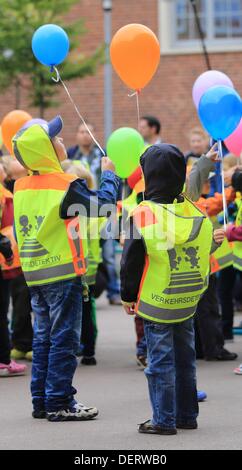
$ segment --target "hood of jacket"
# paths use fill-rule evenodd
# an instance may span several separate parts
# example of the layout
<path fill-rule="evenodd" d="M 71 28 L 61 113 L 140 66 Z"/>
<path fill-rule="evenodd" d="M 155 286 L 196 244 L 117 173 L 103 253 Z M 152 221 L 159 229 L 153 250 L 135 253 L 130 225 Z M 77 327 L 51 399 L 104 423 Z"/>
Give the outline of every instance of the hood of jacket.
<path fill-rule="evenodd" d="M 145 181 L 145 199 L 161 203 L 172 203 L 177 196 L 182 192 L 186 176 L 186 165 L 184 156 L 180 150 L 175 146 L 171 144 L 162 143 L 150 146 L 143 154 L 140 159 L 140 161 Z"/>
<path fill-rule="evenodd" d="M 20 163 L 27 169 L 31 171 L 35 174 L 46 174 L 50 173 L 63 172 L 54 148 L 47 132 L 40 125 L 36 124 L 26 129 L 21 129 L 14 137 L 12 141 L 15 156 Z"/>

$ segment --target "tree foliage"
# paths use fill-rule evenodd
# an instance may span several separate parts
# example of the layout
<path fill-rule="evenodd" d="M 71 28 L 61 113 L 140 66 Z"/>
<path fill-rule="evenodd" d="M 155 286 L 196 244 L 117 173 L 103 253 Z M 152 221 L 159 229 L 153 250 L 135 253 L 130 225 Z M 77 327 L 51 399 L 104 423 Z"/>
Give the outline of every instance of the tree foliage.
<path fill-rule="evenodd" d="M 96 68 L 104 59 L 104 50 L 102 46 L 95 50 L 93 54 L 87 57 L 82 54 L 79 49 L 81 37 L 85 34 L 85 27 L 82 19 L 78 19 L 73 22 L 67 21 L 66 16 L 71 8 L 81 0 L 0 0 L 0 83 L 1 91 L 16 83 L 21 91 L 21 86 L 27 86 L 32 105 L 40 108 L 40 115 L 43 115 L 45 109 L 56 104 L 54 97 L 59 87 L 53 86 L 49 69 L 38 62 L 33 54 L 31 46 L 32 35 L 37 28 L 43 24 L 52 23 L 57 24 L 65 29 L 70 39 L 70 53 L 63 64 L 60 67 L 61 75 L 64 80 L 70 80 L 76 78 L 81 78 L 87 75 L 95 73 Z"/>

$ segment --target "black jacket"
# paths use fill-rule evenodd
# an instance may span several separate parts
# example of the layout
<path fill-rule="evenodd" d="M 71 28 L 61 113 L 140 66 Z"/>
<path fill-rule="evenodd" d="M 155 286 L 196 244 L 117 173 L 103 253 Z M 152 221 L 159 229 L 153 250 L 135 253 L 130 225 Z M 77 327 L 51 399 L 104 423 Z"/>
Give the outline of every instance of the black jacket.
<path fill-rule="evenodd" d="M 9 239 L 1 234 L 0 235 L 0 252 L 4 257 L 7 260 L 11 258 L 12 258 L 13 254 L 11 247 L 11 243 Z"/>

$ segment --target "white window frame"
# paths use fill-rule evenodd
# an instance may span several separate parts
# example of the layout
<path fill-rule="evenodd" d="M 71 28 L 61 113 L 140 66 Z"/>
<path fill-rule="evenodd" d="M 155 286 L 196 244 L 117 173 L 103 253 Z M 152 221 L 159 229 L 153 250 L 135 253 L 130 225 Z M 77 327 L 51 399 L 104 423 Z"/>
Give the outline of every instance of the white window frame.
<path fill-rule="evenodd" d="M 161 49 L 161 54 L 165 54 L 169 55 L 202 53 L 201 41 L 197 39 L 180 41 L 175 42 L 175 23 L 172 19 L 175 13 L 175 0 L 158 0 L 158 11 L 159 33 L 159 37 Z M 208 7 L 209 9 L 208 14 L 207 33 L 209 35 L 205 39 L 206 45 L 209 53 L 236 51 L 242 51 L 242 38 L 212 38 L 213 24 L 212 18 L 213 12 L 213 7 L 210 1 L 208 1 Z"/>

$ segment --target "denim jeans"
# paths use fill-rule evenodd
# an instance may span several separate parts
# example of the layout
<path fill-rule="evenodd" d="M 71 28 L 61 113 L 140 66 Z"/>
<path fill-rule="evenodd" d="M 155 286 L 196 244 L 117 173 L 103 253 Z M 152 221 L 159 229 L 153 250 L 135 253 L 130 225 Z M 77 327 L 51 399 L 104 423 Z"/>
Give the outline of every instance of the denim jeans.
<path fill-rule="evenodd" d="M 120 288 L 117 276 L 115 262 L 115 242 L 112 238 L 108 238 L 110 239 L 105 240 L 102 245 L 102 253 L 103 261 L 107 270 L 108 274 L 108 278 L 109 278 L 107 286 L 107 295 L 108 299 L 110 299 L 115 296 L 120 294 Z"/>
<path fill-rule="evenodd" d="M 148 381 L 149 392 L 153 413 L 152 424 L 159 425 L 164 428 L 175 428 L 177 423 L 182 424 L 194 423 L 198 415 L 198 408 L 196 384 L 196 360 L 193 318 L 180 323 L 172 324 L 157 323 L 148 321 L 144 321 L 144 326 L 148 352 L 148 367 L 144 370 Z"/>
<path fill-rule="evenodd" d="M 33 353 L 32 374 L 31 389 L 33 406 L 35 410 L 56 411 L 72 405 L 76 402 L 73 397 L 76 391 L 72 385 L 73 377 L 77 366 L 76 353 L 79 347 L 81 330 L 82 302 L 82 289 L 80 277 L 65 281 L 61 281 L 40 286 L 35 286 L 30 288 L 31 302 L 35 318 L 34 325 Z"/>

